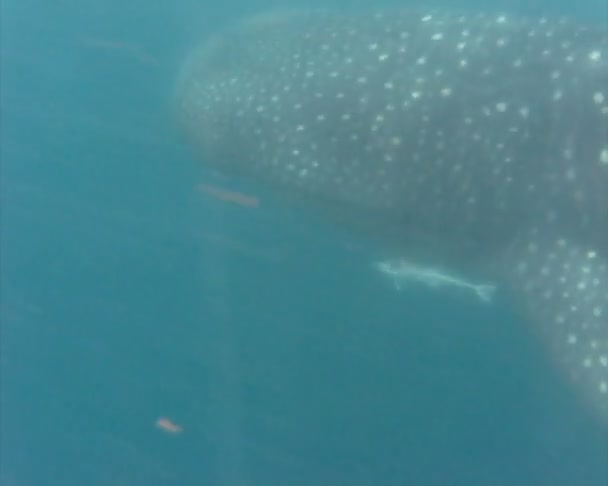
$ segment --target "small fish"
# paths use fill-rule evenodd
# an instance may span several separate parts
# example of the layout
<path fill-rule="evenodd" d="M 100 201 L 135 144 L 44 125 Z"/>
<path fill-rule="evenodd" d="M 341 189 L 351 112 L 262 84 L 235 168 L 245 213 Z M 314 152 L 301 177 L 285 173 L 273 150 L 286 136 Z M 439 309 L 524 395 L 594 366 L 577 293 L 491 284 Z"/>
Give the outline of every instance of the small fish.
<path fill-rule="evenodd" d="M 171 434 L 178 434 L 182 432 L 182 426 L 174 422 L 170 419 L 165 417 L 160 417 L 156 422 L 156 427 L 165 432 Z"/>
<path fill-rule="evenodd" d="M 397 290 L 401 290 L 403 285 L 409 282 L 424 284 L 430 287 L 435 288 L 446 286 L 458 287 L 472 290 L 483 302 L 490 303 L 497 288 L 493 285 L 487 284 L 475 284 L 441 270 L 412 263 L 400 258 L 399 260 L 385 261 L 378 262 L 373 266 L 377 269 L 393 278 L 393 282 Z"/>

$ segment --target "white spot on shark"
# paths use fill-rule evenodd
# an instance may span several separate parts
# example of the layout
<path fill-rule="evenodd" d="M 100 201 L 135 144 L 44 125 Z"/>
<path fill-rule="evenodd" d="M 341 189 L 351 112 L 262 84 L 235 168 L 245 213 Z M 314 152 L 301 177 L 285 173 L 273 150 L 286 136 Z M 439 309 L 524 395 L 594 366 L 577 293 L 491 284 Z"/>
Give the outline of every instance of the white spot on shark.
<path fill-rule="evenodd" d="M 597 50 L 594 50 L 590 52 L 588 56 L 589 60 L 593 62 L 597 62 L 601 60 L 602 55 L 601 51 Z"/>
<path fill-rule="evenodd" d="M 605 97 L 603 93 L 601 92 L 595 92 L 593 96 L 593 101 L 597 104 L 601 104 L 605 101 Z"/>

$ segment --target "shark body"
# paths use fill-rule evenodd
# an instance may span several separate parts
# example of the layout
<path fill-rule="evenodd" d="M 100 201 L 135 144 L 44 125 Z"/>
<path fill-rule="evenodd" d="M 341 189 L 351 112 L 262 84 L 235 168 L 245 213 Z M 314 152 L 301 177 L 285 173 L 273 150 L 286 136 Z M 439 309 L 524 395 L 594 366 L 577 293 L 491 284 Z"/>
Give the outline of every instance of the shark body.
<path fill-rule="evenodd" d="M 608 36 L 605 29 L 546 19 L 519 19 L 504 15 L 467 15 L 439 11 L 385 10 L 374 13 L 302 12 L 272 14 L 247 20 L 207 41 L 191 53 L 180 74 L 174 96 L 175 114 L 181 129 L 205 163 L 238 177 L 255 180 L 284 192 L 295 201 L 322 211 L 330 221 L 374 234 L 399 255 L 456 270 L 474 268 L 507 290 L 545 341 L 557 365 L 604 424 L 608 424 Z"/>

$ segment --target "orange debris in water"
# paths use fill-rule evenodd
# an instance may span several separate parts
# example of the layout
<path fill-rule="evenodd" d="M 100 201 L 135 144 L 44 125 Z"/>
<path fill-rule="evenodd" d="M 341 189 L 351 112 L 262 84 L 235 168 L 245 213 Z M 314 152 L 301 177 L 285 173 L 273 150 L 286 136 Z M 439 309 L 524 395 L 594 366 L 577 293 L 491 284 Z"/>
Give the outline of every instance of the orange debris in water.
<path fill-rule="evenodd" d="M 167 418 L 161 416 L 156 422 L 156 427 L 160 429 L 165 432 L 173 434 L 177 434 L 182 432 L 182 427 L 178 424 Z"/>
<path fill-rule="evenodd" d="M 228 202 L 234 203 L 243 206 L 253 208 L 259 207 L 260 203 L 258 198 L 240 193 L 226 190 L 213 186 L 205 184 L 199 184 L 198 189 L 215 198 Z"/>
<path fill-rule="evenodd" d="M 81 41 L 84 46 L 94 48 L 106 50 L 118 50 L 132 56 L 143 63 L 150 64 L 158 64 L 159 62 L 155 57 L 151 55 L 143 48 L 135 44 L 111 40 L 90 38 L 82 38 Z"/>

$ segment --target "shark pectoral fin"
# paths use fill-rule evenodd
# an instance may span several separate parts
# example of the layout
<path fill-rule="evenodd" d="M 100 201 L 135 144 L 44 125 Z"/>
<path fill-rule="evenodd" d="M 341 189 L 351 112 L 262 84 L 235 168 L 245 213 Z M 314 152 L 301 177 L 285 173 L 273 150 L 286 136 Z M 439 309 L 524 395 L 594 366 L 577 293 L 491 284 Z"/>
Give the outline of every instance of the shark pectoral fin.
<path fill-rule="evenodd" d="M 587 247 L 573 239 L 557 238 L 544 238 L 538 233 L 533 233 L 529 238 L 512 248 L 509 254 L 507 270 L 515 298 L 520 301 L 532 322 L 539 328 L 541 336 L 547 343 L 556 363 L 570 380 L 581 397 L 608 427 L 608 258 L 599 248 Z"/>
<path fill-rule="evenodd" d="M 483 302 L 488 303 L 492 302 L 494 295 L 496 291 L 496 286 L 487 284 L 483 284 L 475 286 L 475 291 L 478 296 Z"/>

